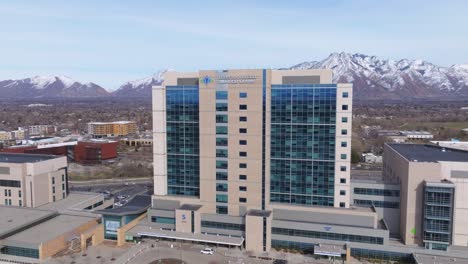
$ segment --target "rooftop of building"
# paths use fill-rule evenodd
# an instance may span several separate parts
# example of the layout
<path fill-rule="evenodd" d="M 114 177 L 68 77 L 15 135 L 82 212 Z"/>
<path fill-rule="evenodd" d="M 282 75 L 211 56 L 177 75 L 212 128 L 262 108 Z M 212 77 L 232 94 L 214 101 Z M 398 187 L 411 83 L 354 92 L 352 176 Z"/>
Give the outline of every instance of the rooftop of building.
<path fill-rule="evenodd" d="M 136 122 L 134 121 L 114 121 L 110 122 L 90 122 L 87 124 L 97 125 L 114 124 L 131 124 Z"/>
<path fill-rule="evenodd" d="M 72 231 L 85 224 L 96 219 L 97 218 L 62 214 L 57 216 L 14 234 L 6 238 L 2 242 L 2 244 L 6 245 L 22 247 L 37 248 L 41 244 L 56 238 L 64 234 L 68 234 L 69 237 L 65 239 L 71 240 L 80 234 L 74 234 Z"/>
<path fill-rule="evenodd" d="M 0 163 L 34 163 L 57 158 L 61 158 L 58 156 L 42 154 L 26 154 L 6 153 L 0 153 Z"/>
<path fill-rule="evenodd" d="M 422 144 L 409 144 L 391 143 L 386 144 L 391 148 L 397 152 L 409 161 L 414 162 L 436 162 L 441 161 L 464 162 L 468 162 L 468 151 L 459 150 L 441 147 L 441 146 Z"/>
<path fill-rule="evenodd" d="M 419 131 L 412 130 L 408 131 L 401 131 L 399 132 L 403 135 L 433 135 L 429 132 L 425 131 Z"/>
<path fill-rule="evenodd" d="M 54 211 L 48 210 L 36 209 L 32 208 L 9 206 L 0 206 L 0 239 L 1 239 L 16 231 L 16 230 L 20 230 L 37 222 L 42 221 L 51 217 L 52 217 L 58 214 Z"/>
<path fill-rule="evenodd" d="M 464 150 L 468 151 L 468 141 L 456 141 L 451 140 L 453 141 L 431 141 L 431 143 L 439 146 L 447 148 L 451 148 L 455 149 Z"/>
<path fill-rule="evenodd" d="M 202 207 L 201 205 L 191 204 L 184 204 L 178 209 L 183 210 L 196 211 Z"/>
<path fill-rule="evenodd" d="M 133 214 L 139 214 L 145 212 L 151 205 L 151 196 L 149 195 L 137 195 L 126 204 L 120 207 L 115 207 L 111 209 L 99 210 L 95 212 L 101 214 L 106 215 L 114 215 L 121 216 Z"/>
<path fill-rule="evenodd" d="M 99 193 L 83 192 L 71 192 L 66 198 L 55 202 L 46 204 L 38 207 L 40 209 L 57 211 L 61 213 L 64 212 L 71 212 L 75 211 L 77 212 L 81 211 L 85 208 L 88 207 L 90 202 L 101 200 L 104 200 L 104 195 Z"/>

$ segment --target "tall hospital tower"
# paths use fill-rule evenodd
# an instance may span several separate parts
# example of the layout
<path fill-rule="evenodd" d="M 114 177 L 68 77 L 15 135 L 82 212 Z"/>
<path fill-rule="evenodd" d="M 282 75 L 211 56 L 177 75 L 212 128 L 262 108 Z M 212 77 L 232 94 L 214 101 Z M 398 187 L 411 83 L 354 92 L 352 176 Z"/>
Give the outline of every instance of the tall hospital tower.
<path fill-rule="evenodd" d="M 319 221 L 320 217 L 332 217 L 339 218 L 342 211 L 349 212 L 350 200 L 350 169 L 352 105 L 352 84 L 332 84 L 332 70 L 250 70 L 206 70 L 190 73 L 166 72 L 162 86 L 153 87 L 154 171 L 154 192 L 152 208 L 148 211 L 153 222 L 160 225 L 162 231 L 175 238 L 191 237 L 194 241 L 240 246 L 256 251 L 268 251 L 274 245 L 294 243 L 294 234 L 287 227 L 299 222 L 307 225 L 309 221 Z"/>

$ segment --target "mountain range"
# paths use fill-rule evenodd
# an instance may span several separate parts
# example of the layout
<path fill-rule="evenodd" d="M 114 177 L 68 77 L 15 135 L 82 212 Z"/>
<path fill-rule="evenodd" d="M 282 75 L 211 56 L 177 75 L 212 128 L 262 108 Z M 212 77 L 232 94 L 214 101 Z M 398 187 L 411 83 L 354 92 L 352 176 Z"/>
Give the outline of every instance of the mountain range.
<path fill-rule="evenodd" d="M 455 99 L 468 96 L 468 65 L 455 65 L 448 67 L 439 66 L 423 60 L 390 60 L 362 54 L 351 54 L 343 52 L 339 53 L 333 53 L 323 60 L 302 62 L 286 69 L 333 69 L 333 82 L 348 82 L 354 85 L 354 98 L 363 100 L 392 99 L 398 100 L 405 99 Z M 117 90 L 110 92 L 95 83 L 82 83 L 65 76 L 39 76 L 18 80 L 8 80 L 0 81 L 0 99 L 17 98 L 72 98 L 95 97 L 151 97 L 151 87 L 162 83 L 164 70 L 150 77 L 124 83 Z"/>

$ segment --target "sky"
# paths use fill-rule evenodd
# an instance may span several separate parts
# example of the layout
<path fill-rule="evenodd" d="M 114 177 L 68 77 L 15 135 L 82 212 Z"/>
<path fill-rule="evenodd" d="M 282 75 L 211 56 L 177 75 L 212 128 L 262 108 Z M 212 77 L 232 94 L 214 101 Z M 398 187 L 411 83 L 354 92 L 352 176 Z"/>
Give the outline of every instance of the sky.
<path fill-rule="evenodd" d="M 301 0 L 255 0 L 217 1 L 137 0 L 130 1 L 104 0 L 59 1 L 37 0 L 0 0 L 0 80 L 25 78 L 40 75 L 65 75 L 81 82 L 93 82 L 110 90 L 116 89 L 124 82 L 151 76 L 160 70 L 169 68 L 179 71 L 195 71 L 201 69 L 255 68 L 273 68 L 288 67 L 304 61 L 322 60 L 333 52 L 361 53 L 391 59 L 422 59 L 439 65 L 468 64 L 468 1 L 394 0 L 323 0 L 319 1 Z"/>

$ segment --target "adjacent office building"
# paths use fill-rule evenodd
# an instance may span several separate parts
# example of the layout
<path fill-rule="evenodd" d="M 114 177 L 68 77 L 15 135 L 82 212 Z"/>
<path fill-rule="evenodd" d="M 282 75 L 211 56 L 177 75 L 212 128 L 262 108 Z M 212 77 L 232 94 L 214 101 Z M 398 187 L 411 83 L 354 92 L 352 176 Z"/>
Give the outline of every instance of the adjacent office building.
<path fill-rule="evenodd" d="M 455 149 L 434 145 L 400 144 L 386 144 L 384 150 L 384 179 L 401 184 L 401 198 L 400 235 L 405 244 L 417 244 L 428 249 L 447 250 L 451 246 L 457 246 L 468 247 L 468 151 Z"/>
<path fill-rule="evenodd" d="M 0 205 L 31 207 L 36 207 L 63 199 L 68 195 L 67 157 L 62 157 L 50 155 L 24 154 L 20 154 L 0 153 Z"/>

